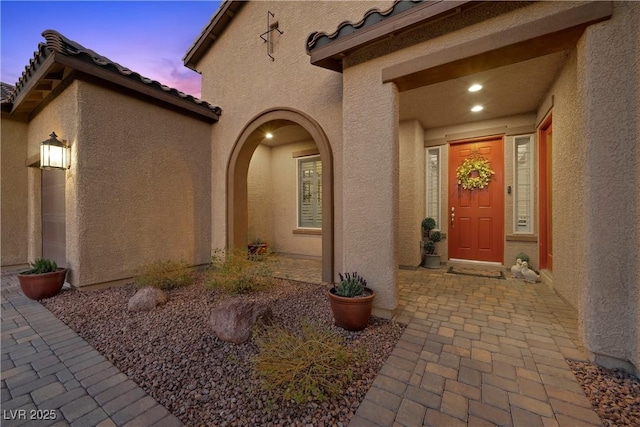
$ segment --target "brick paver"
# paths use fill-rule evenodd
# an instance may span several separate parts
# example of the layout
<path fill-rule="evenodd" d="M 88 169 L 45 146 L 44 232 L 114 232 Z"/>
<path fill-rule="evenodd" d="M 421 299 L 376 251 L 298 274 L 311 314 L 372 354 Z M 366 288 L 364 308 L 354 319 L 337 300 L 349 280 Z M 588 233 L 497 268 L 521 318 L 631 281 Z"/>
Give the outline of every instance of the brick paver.
<path fill-rule="evenodd" d="M 592 408 L 566 363 L 565 358 L 587 360 L 578 343 L 576 312 L 543 284 L 528 284 L 511 278 L 504 280 L 449 275 L 444 270 L 399 270 L 399 306 L 395 320 L 409 324 L 406 331 L 383 369 L 399 367 L 398 358 L 403 358 L 402 370 L 410 371 L 410 362 L 414 364 L 409 387 L 404 388 L 390 381 L 406 382 L 403 378 L 395 377 L 386 371 L 384 384 L 394 384 L 393 393 L 401 400 L 392 422 L 381 424 L 381 419 L 373 418 L 375 401 L 381 397 L 373 388 L 367 395 L 351 425 L 371 425 L 362 421 L 375 421 L 378 425 L 473 426 L 601 426 L 601 421 Z"/>
<path fill-rule="evenodd" d="M 1 295 L 2 317 L 1 379 L 2 427 L 41 426 L 104 427 L 128 425 L 135 426 L 182 426 L 181 422 L 123 374 L 85 341 L 36 301 L 29 300 L 20 291 L 15 274 L 2 273 Z"/>
<path fill-rule="evenodd" d="M 602 425 L 566 363 L 565 358 L 586 360 L 578 341 L 576 312 L 543 284 L 529 284 L 512 279 L 503 280 L 451 275 L 444 270 L 399 270 L 399 306 L 394 320 L 408 324 L 407 328 L 352 419 L 349 426 L 540 426 L 549 427 L 578 426 L 593 427 Z M 17 290 L 15 276 L 2 273 L 2 408 L 5 412 L 26 409 L 55 411 L 56 420 L 41 421 L 36 425 L 85 426 L 181 426 L 177 419 L 38 303 L 27 299 Z M 319 261 L 280 259 L 276 269 L 278 277 L 321 283 Z M 24 420 L 3 420 L 2 426 L 30 425 Z"/>

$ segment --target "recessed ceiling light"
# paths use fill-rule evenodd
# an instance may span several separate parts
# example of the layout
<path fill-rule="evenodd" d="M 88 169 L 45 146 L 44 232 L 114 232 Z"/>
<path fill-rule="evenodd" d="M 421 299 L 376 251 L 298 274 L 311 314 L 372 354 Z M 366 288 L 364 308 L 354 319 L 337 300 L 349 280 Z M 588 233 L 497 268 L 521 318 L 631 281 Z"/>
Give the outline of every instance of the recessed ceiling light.
<path fill-rule="evenodd" d="M 266 133 L 265 137 L 268 139 L 272 139 L 273 138 L 273 134 L 271 133 Z"/>
<path fill-rule="evenodd" d="M 478 112 L 482 111 L 484 107 L 481 105 L 476 105 L 471 108 L 472 113 L 473 112 Z"/>
<path fill-rule="evenodd" d="M 482 85 L 478 84 L 474 84 L 468 88 L 468 91 L 471 92 L 475 92 L 480 91 L 483 87 Z"/>

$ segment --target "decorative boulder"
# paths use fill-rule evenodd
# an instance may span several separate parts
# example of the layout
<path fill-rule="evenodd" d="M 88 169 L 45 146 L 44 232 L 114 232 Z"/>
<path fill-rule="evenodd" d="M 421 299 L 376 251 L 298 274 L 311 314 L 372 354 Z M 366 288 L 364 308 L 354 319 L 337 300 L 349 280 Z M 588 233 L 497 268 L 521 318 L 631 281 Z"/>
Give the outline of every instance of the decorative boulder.
<path fill-rule="evenodd" d="M 165 293 L 160 289 L 153 287 L 146 287 L 137 291 L 135 295 L 128 300 L 128 311 L 132 312 L 141 311 L 148 311 L 152 310 L 157 306 L 166 303 L 168 299 Z"/>
<path fill-rule="evenodd" d="M 223 302 L 213 309 L 210 316 L 209 322 L 217 337 L 222 340 L 236 344 L 242 343 L 246 341 L 250 338 L 253 327 L 258 319 L 268 322 L 272 316 L 272 311 L 267 305 L 253 301 L 246 301 L 238 299 L 231 299 Z"/>

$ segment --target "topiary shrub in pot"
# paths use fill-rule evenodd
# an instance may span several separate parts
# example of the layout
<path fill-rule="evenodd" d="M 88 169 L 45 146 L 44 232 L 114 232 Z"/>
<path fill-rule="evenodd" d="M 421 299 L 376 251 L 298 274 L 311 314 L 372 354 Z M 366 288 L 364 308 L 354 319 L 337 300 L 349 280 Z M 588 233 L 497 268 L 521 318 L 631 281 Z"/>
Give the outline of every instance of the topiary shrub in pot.
<path fill-rule="evenodd" d="M 531 263 L 530 258 L 526 253 L 521 252 L 516 255 L 516 259 L 520 259 L 523 262 Z M 530 265 L 529 267 L 531 267 Z"/>
<path fill-rule="evenodd" d="M 334 285 L 329 291 L 330 302 L 336 325 L 344 329 L 351 331 L 358 331 L 364 329 L 368 324 L 371 314 L 375 292 L 366 286 L 367 281 L 355 272 L 351 273 L 339 274 L 340 282 Z"/>
<path fill-rule="evenodd" d="M 22 292 L 29 298 L 33 300 L 38 300 L 52 297 L 58 294 L 63 286 L 67 271 L 67 268 L 58 268 L 55 262 L 44 258 L 40 258 L 30 263 L 30 269 L 17 274 Z"/>
<path fill-rule="evenodd" d="M 436 243 L 441 241 L 442 236 L 439 231 L 433 231 L 436 225 L 435 219 L 429 217 L 422 220 L 422 226 L 425 238 L 422 243 L 423 250 L 423 256 L 422 265 L 423 267 L 435 269 L 440 267 L 440 255 L 436 253 Z"/>

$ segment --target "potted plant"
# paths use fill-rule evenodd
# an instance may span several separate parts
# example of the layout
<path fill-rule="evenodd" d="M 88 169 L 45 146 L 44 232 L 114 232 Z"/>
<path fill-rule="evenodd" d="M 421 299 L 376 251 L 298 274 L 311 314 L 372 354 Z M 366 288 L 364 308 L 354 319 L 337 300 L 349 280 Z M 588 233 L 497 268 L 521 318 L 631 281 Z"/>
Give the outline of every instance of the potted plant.
<path fill-rule="evenodd" d="M 67 271 L 67 268 L 58 268 L 55 262 L 41 257 L 30 264 L 30 269 L 22 272 L 18 274 L 19 283 L 23 293 L 29 298 L 33 300 L 38 300 L 55 296 L 59 293 L 64 283 Z"/>
<path fill-rule="evenodd" d="M 266 242 L 259 238 L 255 238 L 253 242 L 248 245 L 248 250 L 249 256 L 261 255 L 265 255 L 267 253 L 268 245 Z"/>
<path fill-rule="evenodd" d="M 433 231 L 436 225 L 435 219 L 429 217 L 422 220 L 422 227 L 426 240 L 423 241 L 423 249 L 424 249 L 422 265 L 427 268 L 435 269 L 440 267 L 440 255 L 436 253 L 436 243 L 440 241 L 442 237 L 441 233 L 438 231 Z"/>
<path fill-rule="evenodd" d="M 359 331 L 365 328 L 369 321 L 375 296 L 375 292 L 371 289 L 366 287 L 366 280 L 355 272 L 343 274 L 339 272 L 340 282 L 332 287 L 329 291 L 329 298 L 336 325 L 344 329 L 351 331 Z"/>
<path fill-rule="evenodd" d="M 529 263 L 529 267 L 531 267 L 530 262 L 530 257 L 526 254 L 522 252 L 521 252 L 516 255 L 516 259 L 520 259 L 522 262 L 526 262 Z"/>

